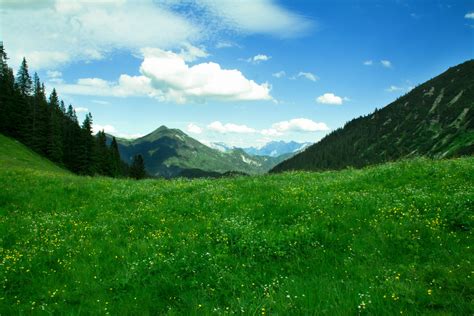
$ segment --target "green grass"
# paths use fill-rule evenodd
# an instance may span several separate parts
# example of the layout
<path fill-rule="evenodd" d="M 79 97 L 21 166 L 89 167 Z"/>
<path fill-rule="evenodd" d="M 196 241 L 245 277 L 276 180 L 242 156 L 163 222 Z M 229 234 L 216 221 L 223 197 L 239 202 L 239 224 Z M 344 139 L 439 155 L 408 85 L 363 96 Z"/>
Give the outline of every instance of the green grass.
<path fill-rule="evenodd" d="M 215 180 L 154 180 L 138 181 L 74 176 L 55 167 L 4 137 L 0 137 L 0 281 L 3 290 L 0 297 L 0 315 L 46 312 L 56 314 L 171 314 L 270 314 L 287 315 L 310 314 L 344 315 L 359 314 L 401 314 L 473 315 L 473 256 L 474 158 L 439 161 L 417 159 L 357 170 L 317 173 L 297 173 Z"/>

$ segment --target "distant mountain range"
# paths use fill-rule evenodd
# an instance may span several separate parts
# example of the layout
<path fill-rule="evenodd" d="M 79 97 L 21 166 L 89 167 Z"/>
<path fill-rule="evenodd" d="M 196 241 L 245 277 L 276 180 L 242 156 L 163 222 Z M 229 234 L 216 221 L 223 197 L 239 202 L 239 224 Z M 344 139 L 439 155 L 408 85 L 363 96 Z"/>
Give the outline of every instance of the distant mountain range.
<path fill-rule="evenodd" d="M 153 132 L 138 139 L 130 140 L 117 138 L 121 158 L 130 164 L 134 155 L 142 154 L 147 172 L 153 176 L 169 178 L 178 177 L 215 177 L 239 174 L 263 174 L 285 159 L 289 158 L 291 154 L 281 155 L 277 157 L 265 156 L 254 156 L 238 148 L 233 148 L 223 151 L 211 148 L 190 137 L 179 129 L 170 129 L 165 126 L 161 126 Z M 109 134 L 108 141 L 112 140 Z"/>
<path fill-rule="evenodd" d="M 237 149 L 241 149 L 250 155 L 255 156 L 264 156 L 277 157 L 283 155 L 294 154 L 298 152 L 303 150 L 312 144 L 311 142 L 300 143 L 293 141 L 288 142 L 282 141 L 271 141 L 260 147 L 248 147 L 244 148 L 232 146 L 230 146 L 222 142 L 214 142 L 209 144 L 210 147 L 218 150 L 224 152 L 226 152 Z"/>
<path fill-rule="evenodd" d="M 296 153 L 303 150 L 312 144 L 311 142 L 300 143 L 293 141 L 288 142 L 282 141 L 274 141 L 266 143 L 263 147 L 257 148 L 259 147 L 253 147 L 243 148 L 244 151 L 251 155 L 267 156 L 276 157 L 281 155 L 288 154 Z"/>
<path fill-rule="evenodd" d="M 351 166 L 358 167 L 385 162 L 407 157 L 426 156 L 436 158 L 445 158 L 474 154 L 474 59 L 451 68 L 442 74 L 417 87 L 391 104 L 366 116 L 357 118 L 349 122 L 342 128 L 336 130 L 302 152 L 274 167 L 271 172 L 279 172 L 289 170 L 316 170 L 339 169 Z"/>

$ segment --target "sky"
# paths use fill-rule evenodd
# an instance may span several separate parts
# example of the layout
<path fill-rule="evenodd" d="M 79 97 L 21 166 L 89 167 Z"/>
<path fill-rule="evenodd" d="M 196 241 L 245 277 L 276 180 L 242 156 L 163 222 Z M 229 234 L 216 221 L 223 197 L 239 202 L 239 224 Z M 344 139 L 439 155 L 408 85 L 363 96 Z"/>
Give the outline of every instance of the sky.
<path fill-rule="evenodd" d="M 315 142 L 352 119 L 381 108 L 425 81 L 462 62 L 474 58 L 474 1 L 454 0 L 305 0 L 280 1 L 264 0 L 160 0 L 101 0 L 93 1 L 45 0 L 0 0 L 0 36 L 9 57 L 9 64 L 15 71 L 25 56 L 31 73 L 37 72 L 49 92 L 54 88 L 66 103 L 74 106 L 81 121 L 87 112 L 92 112 L 95 131 L 101 130 L 120 137 L 133 138 L 145 135 L 162 125 L 180 129 L 204 143 L 221 142 L 238 147 L 259 146 L 274 140 Z"/>

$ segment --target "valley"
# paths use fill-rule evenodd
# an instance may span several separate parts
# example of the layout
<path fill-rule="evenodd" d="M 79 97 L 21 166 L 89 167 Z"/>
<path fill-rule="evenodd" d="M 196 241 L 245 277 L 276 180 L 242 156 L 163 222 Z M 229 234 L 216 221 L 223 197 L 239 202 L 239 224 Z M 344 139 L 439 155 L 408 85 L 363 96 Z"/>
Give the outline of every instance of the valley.
<path fill-rule="evenodd" d="M 13 140 L 0 135 L 0 234 L 2 238 L 0 280 L 3 290 L 0 303 L 0 314 L 42 313 L 89 314 L 187 314 L 308 314 L 316 309 L 323 314 L 472 314 L 472 249 L 474 161 L 472 157 L 447 160 L 414 159 L 361 169 L 316 173 L 302 172 L 213 180 L 132 180 L 77 176 L 59 168 Z"/>

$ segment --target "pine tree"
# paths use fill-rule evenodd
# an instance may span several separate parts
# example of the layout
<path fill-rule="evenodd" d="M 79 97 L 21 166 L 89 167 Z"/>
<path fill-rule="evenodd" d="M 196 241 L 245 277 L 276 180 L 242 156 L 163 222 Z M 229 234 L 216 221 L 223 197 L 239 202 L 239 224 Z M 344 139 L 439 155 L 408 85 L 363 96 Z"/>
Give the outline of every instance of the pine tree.
<path fill-rule="evenodd" d="M 144 162 L 142 155 L 138 154 L 133 157 L 133 159 L 132 163 L 130 167 L 130 177 L 137 179 L 142 179 L 146 177 L 146 174 Z"/>
<path fill-rule="evenodd" d="M 32 85 L 33 83 L 31 78 L 28 72 L 28 66 L 25 58 L 23 58 L 22 62 L 17 74 L 16 80 L 16 84 L 18 89 L 22 96 L 27 97 L 25 96 L 30 96 L 32 92 Z"/>
<path fill-rule="evenodd" d="M 88 113 L 85 118 L 82 125 L 81 132 L 81 143 L 80 164 L 80 168 L 79 172 L 83 174 L 92 175 L 97 172 L 96 161 L 96 156 L 95 147 L 96 149 L 94 138 L 92 132 L 92 126 L 93 122 L 91 113 Z"/>
<path fill-rule="evenodd" d="M 29 146 L 31 138 L 31 113 L 30 98 L 32 91 L 32 81 L 28 71 L 28 66 L 25 58 L 23 58 L 22 64 L 21 64 L 16 76 L 15 85 L 13 109 L 10 109 L 10 118 L 11 124 L 10 128 L 13 136 Z"/>
<path fill-rule="evenodd" d="M 110 146 L 109 150 L 110 152 L 109 156 L 110 158 L 110 169 L 113 177 L 115 177 L 124 176 L 125 174 L 124 170 L 122 170 L 122 162 L 120 158 L 120 155 L 117 142 L 115 137 L 113 137 Z"/>
<path fill-rule="evenodd" d="M 3 42 L 0 42 L 0 108 L 0 132 L 4 133 L 7 135 L 12 136 L 12 129 L 13 125 L 12 120 L 12 114 L 15 109 L 13 108 L 14 102 L 15 93 L 14 82 L 14 78 L 12 69 L 8 67 L 7 62 L 8 58 L 3 46 Z"/>
<path fill-rule="evenodd" d="M 46 154 L 46 149 L 45 145 L 47 141 L 47 106 L 46 97 L 44 91 L 44 87 L 41 83 L 37 73 L 35 73 L 33 78 L 33 97 L 31 101 L 31 139 L 29 143 L 33 150 L 37 152 L 42 154 Z"/>
<path fill-rule="evenodd" d="M 59 100 L 55 89 L 53 89 L 49 99 L 49 114 L 48 135 L 47 154 L 48 158 L 55 162 L 60 163 L 62 162 L 63 154 L 62 130 L 61 119 L 61 112 L 59 106 Z"/>
<path fill-rule="evenodd" d="M 97 159 L 97 172 L 103 175 L 112 176 L 111 168 L 110 163 L 109 151 L 107 147 L 106 140 L 106 136 L 104 131 L 102 130 L 97 133 L 96 137 L 96 141 L 97 147 L 96 146 Z"/>

